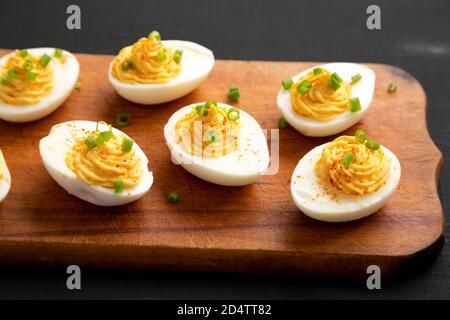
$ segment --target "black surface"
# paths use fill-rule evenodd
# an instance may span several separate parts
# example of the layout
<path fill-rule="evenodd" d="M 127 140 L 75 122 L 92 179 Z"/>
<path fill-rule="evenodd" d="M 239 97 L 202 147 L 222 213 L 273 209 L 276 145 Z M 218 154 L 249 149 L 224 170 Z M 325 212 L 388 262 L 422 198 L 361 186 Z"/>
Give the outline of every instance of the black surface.
<path fill-rule="evenodd" d="M 0 1 L 0 48 L 15 48 L 45 46 L 62 47 L 71 51 L 115 54 L 121 47 L 157 28 L 165 38 L 191 40 L 202 44 L 213 50 L 217 58 L 228 59 L 377 62 L 400 66 L 415 76 L 425 88 L 428 98 L 428 122 L 431 135 L 446 158 L 450 155 L 450 105 L 449 101 L 450 61 L 450 2 L 445 0 L 437 1 L 321 1 L 245 1 L 214 1 L 210 0 L 198 1 L 48 1 Z M 366 289 L 365 281 L 329 280 L 216 274 L 166 273 L 152 271 L 108 270 L 83 270 L 83 289 L 77 293 L 65 289 L 66 274 L 63 268 L 0 268 L 0 298 L 227 298 L 450 298 L 450 248 L 446 245 L 437 261 L 429 268 L 412 277 L 382 284 L 383 289 L 374 292 Z M 79 4 L 82 11 L 82 31 L 70 31 L 65 28 L 66 8 L 70 4 Z M 439 192 L 448 222 L 450 203 L 450 170 L 445 164 L 439 183 Z M 381 7 L 382 29 L 373 31 L 366 30 L 366 6 L 376 3 Z"/>

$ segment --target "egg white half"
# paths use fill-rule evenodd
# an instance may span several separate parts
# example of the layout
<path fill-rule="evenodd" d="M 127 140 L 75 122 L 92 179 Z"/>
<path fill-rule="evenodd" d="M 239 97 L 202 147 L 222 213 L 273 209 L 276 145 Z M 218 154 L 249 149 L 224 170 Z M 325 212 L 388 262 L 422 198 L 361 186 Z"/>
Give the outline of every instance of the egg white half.
<path fill-rule="evenodd" d="M 351 87 L 352 97 L 358 97 L 361 104 L 361 111 L 352 113 L 350 110 L 344 112 L 332 120 L 326 121 L 321 121 L 299 115 L 292 109 L 291 94 L 289 90 L 280 89 L 277 98 L 277 104 L 284 117 L 290 125 L 305 136 L 318 137 L 333 135 L 343 131 L 352 126 L 363 118 L 367 114 L 373 97 L 375 85 L 375 72 L 369 68 L 360 64 L 339 62 L 337 63 L 330 63 L 312 67 L 303 71 L 292 78 L 294 83 L 315 68 L 323 68 L 333 73 L 335 72 L 347 83 L 351 82 L 351 77 L 359 73 L 362 77 L 360 81 Z"/>
<path fill-rule="evenodd" d="M 401 168 L 399 160 L 391 151 L 384 147 L 383 151 L 391 160 L 391 170 L 390 175 L 387 181 L 381 188 L 374 192 L 364 195 L 349 195 L 336 190 L 336 196 L 334 197 L 327 193 L 318 178 L 315 172 L 315 165 L 320 158 L 323 150 L 329 143 L 326 143 L 314 148 L 301 159 L 293 172 L 291 180 L 291 195 L 297 207 L 305 214 L 310 217 L 321 221 L 332 222 L 342 222 L 356 220 L 368 216 L 381 208 L 389 199 L 394 193 L 398 186 L 401 174 Z"/>
<path fill-rule="evenodd" d="M 52 57 L 50 62 L 53 67 L 53 89 L 51 93 L 43 98 L 37 103 L 31 105 L 19 106 L 7 104 L 0 101 L 0 119 L 12 122 L 28 122 L 40 119 L 48 115 L 57 109 L 68 97 L 74 88 L 78 78 L 79 72 L 79 63 L 74 55 L 67 51 L 63 50 L 66 59 L 64 64 L 60 63 L 59 59 L 53 57 L 55 48 L 34 48 L 32 49 L 27 49 L 30 54 L 37 56 L 47 54 Z M 15 54 L 15 51 L 0 58 L 0 67 L 6 63 L 10 55 Z"/>
<path fill-rule="evenodd" d="M 166 83 L 154 84 L 135 84 L 123 82 L 113 77 L 112 73 L 113 61 L 111 62 L 108 74 L 110 82 L 119 95 L 128 100 L 139 104 L 150 105 L 168 102 L 179 98 L 195 90 L 208 76 L 214 65 L 214 56 L 212 51 L 200 45 L 193 42 L 176 40 L 164 40 L 162 42 L 166 48 L 183 49 L 180 74 Z"/>
<path fill-rule="evenodd" d="M 0 203 L 4 200 L 8 193 L 10 189 L 11 183 L 11 176 L 7 166 L 3 155 L 1 149 L 0 151 L 0 168 L 3 172 L 3 178 L 0 182 Z"/>
<path fill-rule="evenodd" d="M 122 193 L 116 194 L 113 189 L 88 184 L 78 178 L 74 172 L 66 165 L 65 158 L 67 153 L 79 139 L 84 139 L 87 133 L 95 131 L 97 123 L 92 121 L 83 121 L 79 120 L 61 123 L 53 126 L 48 136 L 41 139 L 39 147 L 41 157 L 46 168 L 52 178 L 63 188 L 69 193 L 74 195 L 79 198 L 91 203 L 102 206 L 117 206 L 132 202 L 142 197 L 150 188 L 153 182 L 153 177 L 152 173 L 148 168 L 148 159 L 140 147 L 135 142 L 133 147 L 140 158 L 143 171 L 139 184 L 132 188 L 125 188 Z M 126 134 L 119 130 L 113 128 L 113 133 L 117 135 L 123 135 L 129 138 Z M 100 130 L 107 130 L 106 125 L 100 125 Z"/>
<path fill-rule="evenodd" d="M 172 159 L 183 166 L 190 173 L 206 181 L 217 184 L 227 186 L 240 186 L 250 184 L 259 179 L 266 171 L 270 161 L 267 142 L 263 132 L 259 124 L 252 116 L 241 109 L 240 114 L 241 127 L 239 136 L 237 149 L 221 157 L 214 158 L 202 157 L 192 154 L 184 149 L 182 145 L 178 143 L 177 137 L 175 133 L 175 125 L 179 120 L 192 111 L 192 107 L 205 102 L 199 102 L 182 108 L 175 112 L 170 118 L 164 128 L 164 134 L 167 145 L 172 154 Z M 231 106 L 218 102 L 218 106 L 231 108 Z"/>

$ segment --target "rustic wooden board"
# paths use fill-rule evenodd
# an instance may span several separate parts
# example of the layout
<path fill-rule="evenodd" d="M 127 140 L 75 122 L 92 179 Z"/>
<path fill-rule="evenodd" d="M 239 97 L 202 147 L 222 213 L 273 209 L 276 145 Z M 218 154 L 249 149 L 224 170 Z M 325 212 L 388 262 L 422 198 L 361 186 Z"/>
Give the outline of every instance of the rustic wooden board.
<path fill-rule="evenodd" d="M 280 115 L 275 102 L 280 80 L 314 64 L 299 62 L 218 61 L 211 75 L 199 89 L 187 96 L 171 103 L 152 107 L 142 106 L 125 101 L 116 94 L 107 79 L 107 68 L 112 56 L 79 54 L 81 90 L 75 91 L 61 108 L 47 118 L 29 124 L 14 124 L 0 121 L 1 145 L 12 175 L 13 182 L 10 194 L 0 206 L 0 262 L 11 264 L 44 264 L 169 269 L 180 270 L 285 273 L 356 276 L 365 275 L 368 264 L 379 264 L 385 275 L 396 271 L 400 266 L 441 239 L 444 227 L 444 216 L 437 192 L 436 181 L 443 156 L 430 139 L 426 126 L 426 98 L 422 87 L 411 75 L 396 67 L 371 64 L 377 75 L 375 95 L 370 115 L 357 125 L 397 154 L 402 164 L 402 177 L 398 191 L 385 207 L 367 219 L 343 224 L 331 224 L 314 221 L 299 212 L 291 199 L 289 187 L 291 174 L 299 159 L 312 148 L 333 138 L 306 138 L 291 128 L 280 131 L 280 169 L 277 175 L 264 177 L 253 185 L 235 188 L 216 186 L 198 179 L 170 161 L 170 154 L 163 140 L 163 126 L 171 114 L 182 106 L 209 99 L 226 102 L 226 92 L 231 84 L 240 86 L 242 97 L 237 106 L 251 113 L 265 129 L 276 128 Z M 149 157 L 155 180 L 151 190 L 144 198 L 130 205 L 113 208 L 97 207 L 69 195 L 55 183 L 47 173 L 39 157 L 38 143 L 54 124 L 73 119 L 114 121 L 116 114 L 128 111 L 132 116 L 132 125 L 123 130 L 134 138 Z M 173 190 L 180 191 L 181 201 L 175 205 L 167 204 L 166 195 Z M 386 91 L 389 82 L 398 83 L 398 91 L 392 95 Z"/>

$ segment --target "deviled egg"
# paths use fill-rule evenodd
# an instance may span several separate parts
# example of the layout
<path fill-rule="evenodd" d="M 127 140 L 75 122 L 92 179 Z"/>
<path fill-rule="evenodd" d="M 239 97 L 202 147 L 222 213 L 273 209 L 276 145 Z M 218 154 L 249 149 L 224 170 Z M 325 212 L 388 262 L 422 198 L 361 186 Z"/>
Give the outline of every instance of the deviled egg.
<path fill-rule="evenodd" d="M 373 97 L 375 84 L 375 72 L 366 66 L 353 63 L 330 63 L 307 69 L 292 78 L 284 79 L 277 97 L 277 104 L 284 117 L 291 126 L 304 135 L 315 137 L 329 136 L 344 131 L 359 121 L 368 111 Z"/>
<path fill-rule="evenodd" d="M 196 89 L 207 77 L 214 65 L 214 56 L 211 50 L 193 42 L 174 40 L 167 40 L 161 41 L 161 36 L 157 31 L 153 31 L 146 37 L 141 38 L 133 44 L 122 49 L 110 64 L 109 73 L 109 80 L 119 95 L 128 100 L 136 103 L 149 105 L 162 103 L 174 100 L 183 96 Z"/>
<path fill-rule="evenodd" d="M 167 145 L 171 152 L 173 161 L 181 165 L 192 174 L 206 181 L 225 186 L 240 186 L 253 183 L 264 174 L 269 164 L 269 153 L 264 133 L 256 120 L 249 114 L 242 110 L 226 104 L 208 101 L 186 106 L 175 112 L 170 118 L 164 128 L 164 134 Z"/>
<path fill-rule="evenodd" d="M 35 48 L 27 49 L 17 50 L 0 58 L 0 77 L 1 81 L 0 90 L 0 119 L 12 122 L 27 122 L 40 119 L 48 115 L 54 111 L 63 103 L 73 90 L 79 75 L 79 65 L 75 56 L 64 50 L 52 48 Z"/>
<path fill-rule="evenodd" d="M 57 183 L 69 193 L 91 203 L 102 206 L 116 206 L 125 204 L 136 200 L 143 196 L 150 188 L 153 182 L 152 172 L 148 168 L 148 159 L 140 147 L 128 136 L 124 133 L 103 122 L 81 121 L 70 121 L 54 125 L 49 134 L 40 141 L 40 154 L 44 164 L 50 175 Z"/>
<path fill-rule="evenodd" d="M 2 202 L 7 195 L 9 191 L 11 184 L 11 177 L 7 166 L 3 155 L 1 149 L 0 151 L 0 202 Z"/>
<path fill-rule="evenodd" d="M 330 222 L 341 222 L 359 219 L 374 213 L 384 205 L 394 193 L 399 183 L 401 172 L 400 162 L 394 153 L 372 140 L 368 140 L 362 130 L 357 130 L 354 136 L 340 136 L 333 141 L 319 146 L 313 149 L 302 158 L 294 170 L 291 180 L 291 193 L 296 206 L 305 214 L 314 219 Z"/>

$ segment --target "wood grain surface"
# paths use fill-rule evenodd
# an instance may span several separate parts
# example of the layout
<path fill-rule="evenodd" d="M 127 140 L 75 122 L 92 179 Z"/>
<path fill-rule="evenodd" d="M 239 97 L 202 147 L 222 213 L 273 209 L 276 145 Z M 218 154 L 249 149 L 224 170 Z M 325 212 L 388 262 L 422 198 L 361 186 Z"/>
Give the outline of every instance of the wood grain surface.
<path fill-rule="evenodd" d="M 117 95 L 107 80 L 107 68 L 112 56 L 79 54 L 81 90 L 73 92 L 65 104 L 47 118 L 29 124 L 14 124 L 0 121 L 0 144 L 12 175 L 12 187 L 9 195 L 0 206 L 0 262 L 11 264 L 41 264 L 168 269 L 179 270 L 313 274 L 317 275 L 358 276 L 365 275 L 368 264 L 378 264 L 386 276 L 395 271 L 417 253 L 427 249 L 443 235 L 444 218 L 436 187 L 442 156 L 428 135 L 425 116 L 426 98 L 422 87 L 410 74 L 398 68 L 385 65 L 369 64 L 377 74 L 375 94 L 370 114 L 356 125 L 397 154 L 402 166 L 402 177 L 396 194 L 380 211 L 364 220 L 341 224 L 331 224 L 314 221 L 301 213 L 292 202 L 289 188 L 292 171 L 301 157 L 312 148 L 334 138 L 306 138 L 291 128 L 280 130 L 280 166 L 277 175 L 265 176 L 253 185 L 235 188 L 217 186 L 198 179 L 170 161 L 170 154 L 163 140 L 163 127 L 170 115 L 179 108 L 194 102 L 208 99 L 226 102 L 226 94 L 230 85 L 239 85 L 242 98 L 236 105 L 253 115 L 265 129 L 275 129 L 280 115 L 275 102 L 280 80 L 315 64 L 303 62 L 271 62 L 218 60 L 210 76 L 200 88 L 189 95 L 171 103 L 157 106 L 141 106 L 126 101 Z M 123 130 L 136 141 L 148 156 L 155 180 L 150 192 L 137 202 L 124 206 L 112 208 L 97 207 L 69 195 L 51 179 L 40 160 L 38 144 L 54 124 L 69 120 L 104 120 L 114 123 L 116 115 L 124 111 L 132 115 L 132 124 Z M 174 205 L 167 202 L 167 194 L 174 189 L 180 193 L 180 202 Z M 397 93 L 387 94 L 387 86 L 391 82 L 398 83 Z M 353 133 L 354 127 L 346 132 Z"/>

